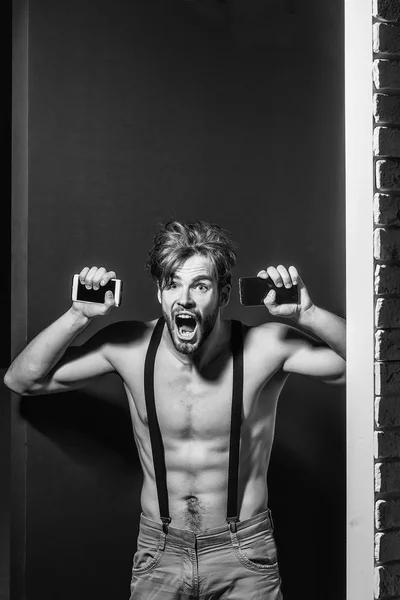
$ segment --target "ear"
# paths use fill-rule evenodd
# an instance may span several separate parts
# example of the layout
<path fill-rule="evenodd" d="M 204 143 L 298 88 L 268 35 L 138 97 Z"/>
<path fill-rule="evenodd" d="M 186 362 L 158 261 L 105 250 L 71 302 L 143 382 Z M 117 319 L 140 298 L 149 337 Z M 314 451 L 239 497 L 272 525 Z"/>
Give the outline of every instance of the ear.
<path fill-rule="evenodd" d="M 157 297 L 160 304 L 161 304 L 161 291 L 160 286 L 157 282 Z"/>
<path fill-rule="evenodd" d="M 219 304 L 220 302 L 220 308 L 225 308 L 229 302 L 232 287 L 230 284 L 226 284 L 221 290 Z"/>

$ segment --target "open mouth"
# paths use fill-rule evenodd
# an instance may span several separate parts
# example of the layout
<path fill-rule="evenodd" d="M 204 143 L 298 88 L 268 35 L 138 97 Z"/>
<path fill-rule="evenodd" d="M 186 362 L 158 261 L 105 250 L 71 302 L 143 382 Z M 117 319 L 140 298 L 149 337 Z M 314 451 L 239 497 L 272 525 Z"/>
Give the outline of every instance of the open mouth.
<path fill-rule="evenodd" d="M 175 320 L 179 336 L 183 339 L 189 340 L 193 338 L 197 327 L 197 323 L 195 318 L 189 315 L 185 314 L 181 314 L 176 316 Z"/>

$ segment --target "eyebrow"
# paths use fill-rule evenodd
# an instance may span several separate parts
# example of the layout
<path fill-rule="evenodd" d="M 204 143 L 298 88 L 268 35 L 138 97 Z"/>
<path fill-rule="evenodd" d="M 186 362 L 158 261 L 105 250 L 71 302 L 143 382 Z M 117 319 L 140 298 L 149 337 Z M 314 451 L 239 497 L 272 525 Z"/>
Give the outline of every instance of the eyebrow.
<path fill-rule="evenodd" d="M 207 274 L 208 275 L 199 275 L 194 278 L 192 282 L 193 283 L 194 283 L 200 280 L 207 280 L 211 282 L 213 281 L 213 277 L 212 276 Z M 180 279 L 182 278 L 177 275 L 172 275 L 171 279 L 182 280 Z"/>

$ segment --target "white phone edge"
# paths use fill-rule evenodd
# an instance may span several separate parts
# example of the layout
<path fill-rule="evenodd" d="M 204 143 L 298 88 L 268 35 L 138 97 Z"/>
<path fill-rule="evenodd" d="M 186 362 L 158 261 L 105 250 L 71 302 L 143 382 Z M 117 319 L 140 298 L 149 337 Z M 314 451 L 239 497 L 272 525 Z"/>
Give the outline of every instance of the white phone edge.
<path fill-rule="evenodd" d="M 115 281 L 115 292 L 114 294 L 115 306 L 118 307 L 120 306 L 121 298 L 121 280 L 113 278 L 112 281 Z M 79 279 L 79 274 L 75 274 L 73 277 L 72 292 L 71 296 L 73 301 L 77 301 L 77 295 Z M 78 302 L 91 303 L 84 301 L 80 301 Z"/>
<path fill-rule="evenodd" d="M 111 280 L 115 281 L 115 291 L 114 296 L 115 306 L 118 307 L 120 306 L 121 298 L 121 284 L 122 284 L 121 280 L 117 279 L 113 279 Z"/>
<path fill-rule="evenodd" d="M 79 277 L 79 274 L 76 274 L 73 276 L 72 291 L 71 297 L 73 301 L 77 301 L 77 293 Z"/>

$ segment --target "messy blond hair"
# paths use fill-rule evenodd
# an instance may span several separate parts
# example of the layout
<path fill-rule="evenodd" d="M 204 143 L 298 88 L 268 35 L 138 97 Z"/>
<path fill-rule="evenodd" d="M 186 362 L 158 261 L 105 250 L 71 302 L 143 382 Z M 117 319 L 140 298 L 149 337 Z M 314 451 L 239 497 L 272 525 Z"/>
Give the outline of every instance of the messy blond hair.
<path fill-rule="evenodd" d="M 220 289 L 224 286 L 231 283 L 231 272 L 236 263 L 236 245 L 222 228 L 216 224 L 203 221 L 197 221 L 185 223 L 177 221 L 170 221 L 160 226 L 153 239 L 153 246 L 149 253 L 146 266 L 150 271 L 151 276 L 155 279 L 161 288 L 168 284 L 176 271 L 185 260 L 196 254 L 209 258 L 213 264 Z"/>

